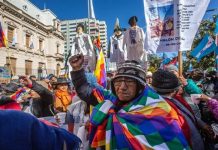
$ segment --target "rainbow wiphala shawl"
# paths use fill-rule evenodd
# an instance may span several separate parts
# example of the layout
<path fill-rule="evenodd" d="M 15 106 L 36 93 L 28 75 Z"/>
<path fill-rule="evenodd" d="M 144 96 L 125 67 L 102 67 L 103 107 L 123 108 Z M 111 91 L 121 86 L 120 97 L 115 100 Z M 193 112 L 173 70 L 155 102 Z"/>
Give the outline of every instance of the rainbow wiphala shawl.
<path fill-rule="evenodd" d="M 111 149 L 135 149 L 139 150 L 148 149 L 178 149 L 176 150 L 185 149 L 190 149 L 190 148 L 177 122 L 178 118 L 177 114 L 164 99 L 154 92 L 150 87 L 146 87 L 142 94 L 136 99 L 127 105 L 123 106 L 122 109 L 115 113 L 117 98 L 113 95 L 110 92 L 96 89 L 93 92 L 99 101 L 105 100 L 97 105 L 93 110 L 90 122 L 91 122 L 90 135 L 90 144 L 91 148 L 95 148 L 103 146 L 108 150 Z"/>

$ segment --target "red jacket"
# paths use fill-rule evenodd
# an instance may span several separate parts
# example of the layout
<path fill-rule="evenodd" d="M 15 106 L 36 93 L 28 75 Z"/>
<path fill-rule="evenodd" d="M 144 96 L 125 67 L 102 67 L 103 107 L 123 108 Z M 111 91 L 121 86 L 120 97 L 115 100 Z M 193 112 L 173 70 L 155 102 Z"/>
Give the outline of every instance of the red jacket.
<path fill-rule="evenodd" d="M 0 108 L 1 110 L 10 109 L 17 110 L 21 110 L 21 108 L 19 104 L 20 103 L 18 103 L 15 101 L 11 101 L 11 102 L 1 105 L 0 104 Z"/>

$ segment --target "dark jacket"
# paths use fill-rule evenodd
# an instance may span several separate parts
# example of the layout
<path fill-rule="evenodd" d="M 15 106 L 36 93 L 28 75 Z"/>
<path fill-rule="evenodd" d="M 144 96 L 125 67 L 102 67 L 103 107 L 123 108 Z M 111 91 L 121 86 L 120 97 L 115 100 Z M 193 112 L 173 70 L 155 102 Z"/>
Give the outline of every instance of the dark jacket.
<path fill-rule="evenodd" d="M 72 81 L 77 93 L 80 98 L 81 99 L 85 101 L 88 105 L 92 105 L 94 106 L 98 104 L 98 102 L 95 96 L 94 97 L 92 90 L 93 92 L 93 87 L 89 84 L 86 78 L 84 69 L 82 69 L 78 71 L 72 71 L 71 73 L 71 77 Z"/>
<path fill-rule="evenodd" d="M 51 92 L 47 89 L 41 85 L 34 81 L 33 80 L 31 89 L 38 93 L 40 95 L 40 99 L 37 99 L 33 100 L 32 107 L 32 113 L 37 117 L 42 117 L 51 116 L 53 115 L 50 109 L 52 107 L 53 107 L 54 102 L 54 98 L 52 92 Z"/>

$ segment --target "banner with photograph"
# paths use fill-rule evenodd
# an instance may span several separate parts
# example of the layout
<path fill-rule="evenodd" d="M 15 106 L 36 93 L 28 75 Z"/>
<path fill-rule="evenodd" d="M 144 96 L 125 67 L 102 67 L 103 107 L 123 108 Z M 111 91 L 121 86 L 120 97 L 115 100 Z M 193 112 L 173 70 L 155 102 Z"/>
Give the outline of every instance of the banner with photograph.
<path fill-rule="evenodd" d="M 159 52 L 167 52 L 186 51 L 191 50 L 192 43 L 199 26 L 204 15 L 210 0 L 165 0 L 144 0 L 144 6 L 146 25 L 146 30 L 147 40 L 145 43 L 145 49 L 149 51 L 153 51 L 154 53 Z"/>

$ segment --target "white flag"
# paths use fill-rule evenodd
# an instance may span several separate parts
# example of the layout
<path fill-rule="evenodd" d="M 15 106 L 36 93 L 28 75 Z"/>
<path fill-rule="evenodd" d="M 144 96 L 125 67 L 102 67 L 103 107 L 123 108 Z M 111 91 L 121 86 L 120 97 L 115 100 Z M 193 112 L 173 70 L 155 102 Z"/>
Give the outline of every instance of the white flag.
<path fill-rule="evenodd" d="M 88 16 L 90 19 L 95 19 L 95 16 L 93 4 L 92 0 L 88 0 L 88 6 L 89 4 L 88 8 L 89 12 L 87 13 L 89 13 Z"/>
<path fill-rule="evenodd" d="M 210 0 L 165 0 L 144 0 L 144 9 L 145 13 L 146 27 L 147 40 L 145 44 L 146 45 L 145 49 L 156 52 L 167 52 L 184 51 L 191 50 L 192 43 L 194 38 Z"/>

